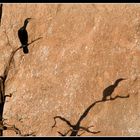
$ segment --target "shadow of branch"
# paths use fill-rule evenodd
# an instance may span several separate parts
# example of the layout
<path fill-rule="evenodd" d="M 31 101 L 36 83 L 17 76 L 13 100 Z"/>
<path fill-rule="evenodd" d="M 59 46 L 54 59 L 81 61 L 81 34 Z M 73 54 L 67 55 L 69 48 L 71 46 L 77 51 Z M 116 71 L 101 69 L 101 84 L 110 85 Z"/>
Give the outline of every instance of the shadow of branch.
<path fill-rule="evenodd" d="M 26 134 L 22 134 L 20 129 L 18 128 L 14 125 L 10 125 L 6 123 L 4 123 L 2 129 L 3 130 L 11 130 L 15 132 L 17 134 L 15 135 L 24 136 L 36 136 L 35 133 L 35 132 L 28 133 Z"/>
<path fill-rule="evenodd" d="M 66 119 L 60 116 L 55 116 L 54 118 L 54 122 L 55 122 L 53 126 L 52 127 L 53 129 L 56 125 L 56 119 L 60 119 L 65 122 L 66 122 L 66 124 L 70 126 L 71 127 L 72 127 L 74 126 L 70 123 L 71 122 Z"/>
<path fill-rule="evenodd" d="M 84 133 L 82 133 L 79 135 L 78 134 L 78 133 L 80 130 L 85 131 L 89 133 L 96 134 L 102 132 L 100 131 L 90 131 L 89 128 L 91 127 L 86 127 L 80 126 L 80 125 L 82 121 L 87 115 L 88 113 L 91 109 L 92 108 L 98 103 L 110 101 L 112 101 L 118 98 L 128 98 L 129 96 L 129 94 L 125 96 L 120 96 L 118 95 L 110 99 L 102 100 L 100 100 L 96 101 L 89 106 L 83 113 L 80 117 L 76 124 L 74 125 L 72 125 L 70 121 L 69 121 L 63 117 L 59 116 L 55 116 L 54 119 L 54 125 L 52 127 L 53 129 L 56 125 L 56 119 L 59 119 L 65 122 L 71 129 L 69 130 L 65 133 L 64 134 L 59 131 L 56 131 L 62 136 L 66 136 L 71 130 L 71 132 L 70 136 L 82 136 L 80 135 Z"/>

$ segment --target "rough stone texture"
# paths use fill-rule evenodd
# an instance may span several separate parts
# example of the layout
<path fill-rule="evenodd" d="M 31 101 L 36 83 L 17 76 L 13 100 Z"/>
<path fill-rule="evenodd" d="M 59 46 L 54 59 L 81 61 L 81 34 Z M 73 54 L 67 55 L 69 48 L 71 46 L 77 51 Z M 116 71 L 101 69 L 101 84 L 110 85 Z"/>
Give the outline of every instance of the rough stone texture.
<path fill-rule="evenodd" d="M 86 132 L 82 135 L 87 136 L 136 136 L 140 135 L 140 108 L 139 104 L 140 98 L 140 86 L 139 88 L 140 79 L 140 5 L 132 4 L 4 4 L 0 29 L 0 72 L 2 72 L 12 50 L 20 46 L 20 43 L 17 36 L 17 31 L 23 24 L 24 19 L 28 17 L 34 18 L 29 24 L 27 28 L 29 35 L 29 41 L 33 40 L 41 36 L 43 38 L 37 41 L 29 47 L 29 54 L 25 55 L 21 49 L 16 54 L 6 84 L 6 94 L 13 92 L 13 96 L 7 99 L 4 110 L 4 117 L 9 124 L 14 124 L 24 133 L 29 133 L 35 131 L 37 136 L 58 136 L 57 131 L 65 132 L 70 128 L 62 121 L 57 119 L 57 126 L 53 130 L 51 127 L 54 123 L 53 117 L 59 115 L 67 119 L 74 125 L 87 107 L 97 100 L 101 100 L 103 90 L 108 86 L 112 84 L 119 78 L 127 78 L 127 80 L 121 82 L 112 95 L 125 95 L 130 94 L 130 97 L 125 99 L 118 99 L 99 104 L 92 108 L 80 125 L 87 127 L 92 125 L 96 126 L 91 130 L 99 130 L 102 132 L 95 135 Z M 5 136 L 15 135 L 15 133 L 10 131 L 4 131 Z M 8 36 L 11 45 L 9 45 L 5 32 L 5 29 Z"/>

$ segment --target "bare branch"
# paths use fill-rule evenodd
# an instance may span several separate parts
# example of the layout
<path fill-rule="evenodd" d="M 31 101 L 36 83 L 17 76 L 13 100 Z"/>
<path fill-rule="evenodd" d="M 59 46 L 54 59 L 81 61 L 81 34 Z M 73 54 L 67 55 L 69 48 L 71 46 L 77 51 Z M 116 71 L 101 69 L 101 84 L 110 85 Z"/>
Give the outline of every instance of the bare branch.
<path fill-rule="evenodd" d="M 6 80 L 6 79 L 8 75 L 8 71 L 9 73 L 11 63 L 15 54 L 18 50 L 22 48 L 22 46 L 18 47 L 20 48 L 17 48 L 11 52 L 11 54 L 8 62 L 5 68 L 3 75 L 4 79 Z M 42 38 L 43 37 L 40 37 L 32 41 L 28 44 L 28 46 L 35 42 L 36 41 Z M 8 38 L 8 36 L 6 37 Z M 6 33 L 6 35 L 7 35 L 7 34 Z M 8 39 L 8 40 L 9 40 L 10 39 Z M 9 42 L 9 44 L 10 44 L 10 43 Z"/>
<path fill-rule="evenodd" d="M 14 93 L 18 90 L 14 91 L 10 93 L 7 95 L 4 96 L 6 97 L 12 97 L 13 93 Z"/>
<path fill-rule="evenodd" d="M 10 95 L 5 95 L 5 82 L 9 72 L 11 64 L 14 59 L 14 56 L 17 51 L 23 47 L 21 46 L 19 47 L 14 49 L 11 53 L 8 61 L 6 65 L 5 66 L 4 70 L 3 75 L 0 75 L 0 91 L 1 89 L 0 94 L 0 136 L 4 135 L 3 134 L 3 131 L 6 130 L 12 130 L 17 134 L 23 136 L 29 136 L 34 134 L 34 132 L 27 134 L 22 135 L 20 130 L 14 125 L 11 125 L 11 126 L 5 123 L 2 122 L 4 121 L 2 115 L 3 117 L 3 111 L 6 97 L 11 97 L 12 95 L 12 93 L 8 94 Z M 6 36 L 8 44 L 8 45 L 12 47 L 10 43 L 10 41 L 7 33 L 6 30 L 4 32 Z M 27 44 L 28 46 L 35 42 L 36 41 L 42 38 L 43 37 L 40 37 L 36 39 Z"/>
<path fill-rule="evenodd" d="M 12 97 L 12 93 L 8 94 L 10 95 L 5 95 L 5 97 Z"/>
<path fill-rule="evenodd" d="M 35 42 L 36 41 L 44 37 L 40 37 L 34 40 L 29 43 L 28 42 L 28 46 Z"/>

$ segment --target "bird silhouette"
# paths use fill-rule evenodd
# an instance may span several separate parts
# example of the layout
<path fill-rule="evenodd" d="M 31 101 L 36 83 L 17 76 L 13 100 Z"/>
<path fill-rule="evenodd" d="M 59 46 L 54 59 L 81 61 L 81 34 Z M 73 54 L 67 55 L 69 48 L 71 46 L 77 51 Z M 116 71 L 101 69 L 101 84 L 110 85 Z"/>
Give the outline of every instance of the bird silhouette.
<path fill-rule="evenodd" d="M 104 89 L 103 94 L 102 100 L 106 100 L 109 95 L 111 100 L 112 97 L 111 96 L 117 86 L 118 86 L 119 82 L 123 81 L 121 80 L 127 80 L 123 78 L 119 78 L 121 79 L 117 79 L 113 85 L 111 85 Z"/>
<path fill-rule="evenodd" d="M 27 45 L 28 47 L 28 34 L 26 29 L 27 25 L 29 22 L 29 20 L 32 18 L 26 18 L 24 22 L 24 24 L 18 31 L 18 36 L 21 43 L 21 47 L 23 48 L 23 51 L 26 55 L 29 51 Z"/>

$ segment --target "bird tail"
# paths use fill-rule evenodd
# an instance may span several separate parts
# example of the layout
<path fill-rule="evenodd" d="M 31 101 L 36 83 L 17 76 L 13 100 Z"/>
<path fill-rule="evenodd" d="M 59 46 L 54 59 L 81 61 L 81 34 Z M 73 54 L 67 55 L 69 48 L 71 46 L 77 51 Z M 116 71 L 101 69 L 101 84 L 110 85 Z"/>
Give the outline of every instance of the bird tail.
<path fill-rule="evenodd" d="M 26 55 L 29 51 L 27 45 L 24 45 L 23 47 L 23 51 Z"/>

